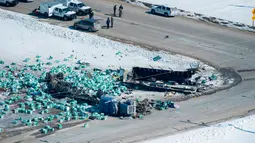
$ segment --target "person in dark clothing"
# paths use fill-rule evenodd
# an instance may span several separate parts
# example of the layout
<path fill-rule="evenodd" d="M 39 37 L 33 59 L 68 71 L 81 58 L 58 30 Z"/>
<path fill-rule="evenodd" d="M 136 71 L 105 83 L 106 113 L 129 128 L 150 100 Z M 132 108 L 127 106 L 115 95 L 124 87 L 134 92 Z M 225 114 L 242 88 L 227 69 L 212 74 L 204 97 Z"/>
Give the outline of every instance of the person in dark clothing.
<path fill-rule="evenodd" d="M 119 8 L 120 9 L 122 9 L 123 11 L 123 6 L 121 4 Z"/>
<path fill-rule="evenodd" d="M 113 10 L 114 12 L 114 16 L 116 16 L 117 5 L 114 5 Z"/>
<path fill-rule="evenodd" d="M 89 19 L 92 19 L 94 15 L 94 12 L 91 10 L 89 14 Z"/>
<path fill-rule="evenodd" d="M 120 5 L 119 10 L 119 17 L 121 17 L 123 12 L 123 7 L 124 6 Z"/>
<path fill-rule="evenodd" d="M 110 25 L 110 18 L 108 17 L 106 22 L 107 26 L 107 29 L 109 29 Z"/>
<path fill-rule="evenodd" d="M 111 28 L 113 28 L 113 24 L 114 20 L 112 16 L 111 18 Z"/>

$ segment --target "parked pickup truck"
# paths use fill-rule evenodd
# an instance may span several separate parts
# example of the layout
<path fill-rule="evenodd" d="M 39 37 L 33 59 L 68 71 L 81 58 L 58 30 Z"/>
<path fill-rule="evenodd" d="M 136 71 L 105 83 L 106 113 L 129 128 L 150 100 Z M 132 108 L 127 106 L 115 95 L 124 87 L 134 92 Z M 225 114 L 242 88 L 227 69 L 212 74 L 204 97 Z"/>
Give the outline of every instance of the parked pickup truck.
<path fill-rule="evenodd" d="M 65 6 L 69 8 L 71 10 L 76 12 L 78 16 L 79 15 L 86 15 L 90 13 L 91 9 L 92 8 L 88 6 L 84 4 L 84 3 L 77 0 L 54 0 L 57 2 L 61 3 Z"/>
<path fill-rule="evenodd" d="M 39 12 L 45 16 L 46 17 L 50 17 L 54 16 L 60 18 L 62 18 L 64 20 L 71 20 L 76 19 L 76 12 L 69 10 L 70 9 L 66 7 L 62 4 L 58 2 L 44 2 L 42 3 L 41 3 L 39 8 Z"/>
<path fill-rule="evenodd" d="M 0 0 L 0 4 L 3 4 L 8 7 L 11 6 L 16 6 L 19 2 L 19 0 Z"/>

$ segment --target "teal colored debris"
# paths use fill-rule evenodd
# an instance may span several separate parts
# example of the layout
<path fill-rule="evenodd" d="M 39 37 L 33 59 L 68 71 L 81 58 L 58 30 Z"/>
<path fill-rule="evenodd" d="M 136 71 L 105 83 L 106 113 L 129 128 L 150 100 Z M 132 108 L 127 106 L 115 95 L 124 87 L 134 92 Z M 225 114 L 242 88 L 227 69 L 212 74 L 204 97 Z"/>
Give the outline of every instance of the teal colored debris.
<path fill-rule="evenodd" d="M 47 134 L 48 133 L 47 129 L 43 128 L 39 130 L 41 131 L 40 132 L 44 134 Z"/>
<path fill-rule="evenodd" d="M 9 105 L 5 104 L 4 107 L 4 111 L 9 111 L 10 109 Z"/>
<path fill-rule="evenodd" d="M 83 127 L 86 128 L 88 128 L 89 124 L 88 126 L 88 123 L 85 123 Z"/>
<path fill-rule="evenodd" d="M 59 119 L 58 121 L 59 123 L 63 123 L 64 121 L 64 119 Z"/>
<path fill-rule="evenodd" d="M 16 65 L 16 63 L 12 62 L 11 65 Z"/>
<path fill-rule="evenodd" d="M 83 120 L 87 118 L 83 116 L 82 116 L 81 115 L 80 120 Z"/>
<path fill-rule="evenodd" d="M 4 64 L 4 61 L 2 60 L 0 60 L 0 64 Z"/>
<path fill-rule="evenodd" d="M 40 113 L 38 114 L 44 114 L 45 113 L 44 110 L 42 110 L 38 112 Z"/>
<path fill-rule="evenodd" d="M 71 117 L 70 116 L 66 116 L 65 119 L 66 121 L 70 121 L 71 119 Z"/>
<path fill-rule="evenodd" d="M 54 128 L 50 128 L 49 130 L 50 132 L 54 132 Z"/>
<path fill-rule="evenodd" d="M 101 116 L 101 120 L 107 120 L 108 116 Z"/>
<path fill-rule="evenodd" d="M 32 123 L 31 122 L 27 122 L 26 125 L 27 126 L 31 126 Z"/>
<path fill-rule="evenodd" d="M 40 120 L 36 117 L 35 117 L 31 120 L 35 122 L 39 121 Z"/>
<path fill-rule="evenodd" d="M 22 61 L 24 62 L 29 62 L 30 60 L 30 58 L 26 58 L 26 59 Z"/>
<path fill-rule="evenodd" d="M 52 65 L 52 63 L 51 62 L 47 62 L 46 65 Z"/>
<path fill-rule="evenodd" d="M 73 58 L 73 55 L 71 55 L 67 58 Z"/>
<path fill-rule="evenodd" d="M 46 109 L 45 108 L 44 113 L 49 113 L 49 111 L 50 110 Z"/>
<path fill-rule="evenodd" d="M 34 123 L 33 121 L 33 126 L 38 126 L 39 123 L 36 121 Z"/>
<path fill-rule="evenodd" d="M 53 58 L 51 55 L 48 59 L 48 60 L 52 60 Z"/>
<path fill-rule="evenodd" d="M 122 54 L 119 50 L 116 54 L 117 55 L 121 55 Z"/>
<path fill-rule="evenodd" d="M 19 117 L 14 120 L 21 121 L 22 119 L 22 117 Z"/>
<path fill-rule="evenodd" d="M 0 128 L 0 133 L 4 131 L 2 130 L 4 129 Z"/>
<path fill-rule="evenodd" d="M 78 116 L 73 116 L 73 119 L 76 120 L 78 119 Z"/>
<path fill-rule="evenodd" d="M 57 60 L 56 59 L 55 63 L 59 63 L 61 61 Z"/>
<path fill-rule="evenodd" d="M 20 110 L 21 109 L 18 108 L 14 109 L 14 111 L 15 115 L 17 112 L 18 114 Z"/>
<path fill-rule="evenodd" d="M 153 61 L 157 61 L 161 59 L 161 57 L 159 56 L 157 56 L 153 58 Z"/>
<path fill-rule="evenodd" d="M 63 128 L 62 124 L 59 124 L 57 125 L 58 129 L 62 129 Z"/>
<path fill-rule="evenodd" d="M 41 56 L 37 55 L 36 57 L 37 59 L 41 58 Z"/>
<path fill-rule="evenodd" d="M 40 59 L 36 59 L 36 63 L 37 61 L 38 63 L 42 61 Z M 35 65 L 34 67 L 36 68 Z"/>
<path fill-rule="evenodd" d="M 31 110 L 27 110 L 27 114 L 33 114 L 33 111 Z"/>
<path fill-rule="evenodd" d="M 11 123 L 15 125 L 18 124 L 18 121 L 15 120 Z"/>
<path fill-rule="evenodd" d="M 209 78 L 211 80 L 217 80 L 217 75 L 216 77 L 213 73 Z"/>
<path fill-rule="evenodd" d="M 70 59 L 65 58 L 64 61 L 68 61 Z"/>
<path fill-rule="evenodd" d="M 143 119 L 143 115 L 139 115 L 139 118 L 142 119 Z"/>
<path fill-rule="evenodd" d="M 202 80 L 201 83 L 204 84 L 208 81 L 205 80 Z"/>
<path fill-rule="evenodd" d="M 48 119 L 44 119 L 43 122 L 45 124 L 47 124 L 48 123 Z"/>
<path fill-rule="evenodd" d="M 75 63 L 78 64 L 82 64 L 84 63 L 80 60 L 79 60 Z"/>
<path fill-rule="evenodd" d="M 38 118 L 39 121 L 43 121 L 45 119 L 42 117 L 38 117 Z"/>

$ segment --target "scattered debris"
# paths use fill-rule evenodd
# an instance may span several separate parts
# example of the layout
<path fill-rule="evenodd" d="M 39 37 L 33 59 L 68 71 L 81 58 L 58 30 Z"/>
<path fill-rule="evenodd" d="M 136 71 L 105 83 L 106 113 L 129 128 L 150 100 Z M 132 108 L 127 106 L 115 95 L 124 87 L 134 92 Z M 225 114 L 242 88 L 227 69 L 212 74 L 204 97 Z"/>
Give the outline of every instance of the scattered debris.
<path fill-rule="evenodd" d="M 122 54 L 119 50 L 116 54 L 117 55 L 121 55 Z"/>
<path fill-rule="evenodd" d="M 142 89 L 158 91 L 172 91 L 187 93 L 192 93 L 197 91 L 197 84 L 188 80 L 196 73 L 197 68 L 191 68 L 184 71 L 178 71 L 159 69 L 134 67 L 131 72 L 121 69 L 116 70 L 106 69 L 108 70 L 93 69 L 89 68 L 90 64 L 80 60 L 78 60 L 74 66 L 69 66 L 65 64 L 58 64 L 54 65 L 50 62 L 45 63 L 41 61 L 41 56 L 37 55 L 35 64 L 28 65 L 27 62 L 31 59 L 27 58 L 23 61 L 27 64 L 22 66 L 18 66 L 14 63 L 5 66 L 0 72 L 0 90 L 6 92 L 10 92 L 0 104 L 3 108 L 0 111 L 0 119 L 4 118 L 11 112 L 18 115 L 27 114 L 33 115 L 38 112 L 39 116 L 33 116 L 30 118 L 24 118 L 21 116 L 12 121 L 13 126 L 21 125 L 28 126 L 33 126 L 46 125 L 39 130 L 43 134 L 47 134 L 63 128 L 63 123 L 72 120 L 106 120 L 109 116 L 117 116 L 121 119 L 134 119 L 136 118 L 143 119 L 145 115 L 151 114 L 151 109 L 160 110 L 164 110 L 170 108 L 180 108 L 171 101 L 156 101 L 147 99 L 141 100 L 134 100 L 134 97 L 119 97 L 123 93 L 127 94 L 131 93 L 130 89 Z M 216 80 L 217 76 L 213 75 L 209 77 L 212 80 Z M 64 59 L 64 61 L 68 61 L 73 55 Z M 52 55 L 47 60 L 53 60 Z M 83 127 L 88 128 L 88 122 Z M 56 59 L 55 63 L 61 62 Z M 156 60 L 162 58 L 158 56 Z M 52 65 L 50 68 L 46 65 Z M 165 96 L 171 96 L 169 93 Z"/>
<path fill-rule="evenodd" d="M 159 56 L 157 56 L 153 58 L 153 61 L 157 61 L 161 59 L 161 57 Z"/>

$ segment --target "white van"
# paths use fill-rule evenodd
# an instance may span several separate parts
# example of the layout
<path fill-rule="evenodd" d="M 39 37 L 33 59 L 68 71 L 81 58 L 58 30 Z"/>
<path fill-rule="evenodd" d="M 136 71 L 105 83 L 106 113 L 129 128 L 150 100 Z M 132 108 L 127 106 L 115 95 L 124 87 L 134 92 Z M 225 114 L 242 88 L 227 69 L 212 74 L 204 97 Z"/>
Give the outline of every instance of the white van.
<path fill-rule="evenodd" d="M 44 15 L 45 17 L 49 17 L 54 16 L 62 18 L 65 20 L 72 20 L 76 18 L 76 12 L 72 11 L 71 11 L 66 7 L 62 5 L 64 4 L 57 2 L 42 2 L 40 5 L 39 10 L 40 8 L 40 13 Z"/>

